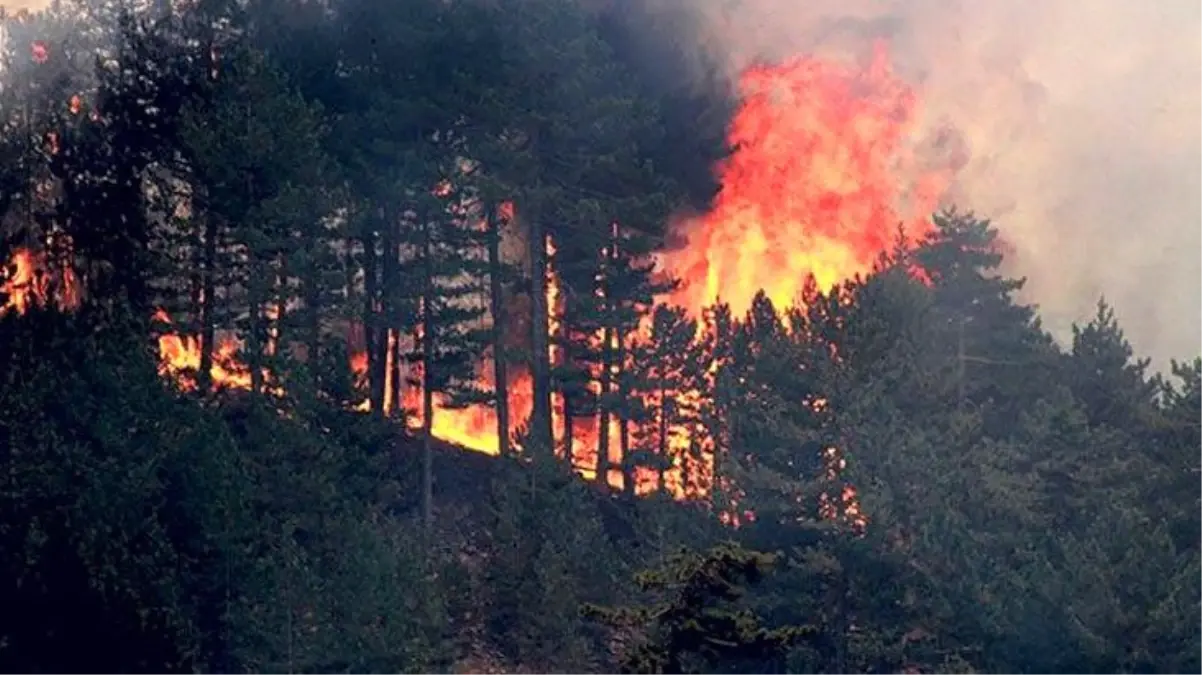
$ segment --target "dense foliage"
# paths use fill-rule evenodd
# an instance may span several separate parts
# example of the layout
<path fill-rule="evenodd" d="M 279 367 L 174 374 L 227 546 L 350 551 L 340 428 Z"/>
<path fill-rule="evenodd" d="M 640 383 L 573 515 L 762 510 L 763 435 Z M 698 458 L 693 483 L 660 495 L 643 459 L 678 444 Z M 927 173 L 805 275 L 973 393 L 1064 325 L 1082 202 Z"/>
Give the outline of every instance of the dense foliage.
<path fill-rule="evenodd" d="M 0 81 L 0 260 L 36 254 L 33 277 L 10 265 L 0 299 L 0 671 L 579 672 L 1200 672 L 1202 359 L 1177 363 L 1160 375 L 1135 356 L 1107 304 L 1061 348 L 1015 295 L 1022 282 L 1000 275 L 994 227 L 966 212 L 939 213 L 932 232 L 881 257 L 874 271 L 784 310 L 761 295 L 744 317 L 719 304 L 703 318 L 652 301 L 671 285 L 648 266 L 672 212 L 705 204 L 731 103 L 722 92 L 657 86 L 665 74 L 698 68 L 667 47 L 639 43 L 629 17 L 604 3 L 548 1 L 203 0 L 142 8 L 94 0 L 6 21 Z M 489 405 L 500 423 L 495 457 L 461 451 L 431 436 L 436 406 Z M 572 472 L 572 437 L 553 426 L 553 395 L 565 420 L 600 419 L 601 473 L 621 480 L 617 491 Z M 176 330 L 200 346 L 187 373 L 161 363 Z M 548 331 L 548 265 L 567 293 L 556 330 Z M 527 421 L 509 391 L 515 371 L 530 373 L 533 397 Z M 656 478 L 649 495 L 633 494 L 639 469 Z M 673 500 L 667 481 L 674 462 L 684 478 Z M 224 347 L 230 335 L 242 342 L 237 364 Z M 669 430 L 695 430 L 684 451 Z"/>

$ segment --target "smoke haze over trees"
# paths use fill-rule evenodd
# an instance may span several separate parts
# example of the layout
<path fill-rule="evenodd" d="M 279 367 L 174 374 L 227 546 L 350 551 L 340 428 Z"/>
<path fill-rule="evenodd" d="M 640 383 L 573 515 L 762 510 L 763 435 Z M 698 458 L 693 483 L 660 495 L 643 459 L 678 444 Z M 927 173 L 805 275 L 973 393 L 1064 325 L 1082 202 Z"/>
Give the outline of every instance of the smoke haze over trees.
<path fill-rule="evenodd" d="M 750 0 L 644 1 L 645 12 L 662 18 L 644 35 L 646 42 L 669 42 L 694 57 L 702 81 L 712 80 L 714 70 L 730 84 L 750 62 L 813 52 L 839 59 L 854 58 L 870 49 L 874 40 L 887 39 L 897 70 L 922 87 L 923 122 L 937 162 L 953 154 L 966 165 L 957 174 L 955 201 L 1005 223 L 1003 234 L 1011 248 L 1006 271 L 1030 279 L 1022 298 L 1040 305 L 1046 324 L 1063 342 L 1071 339 L 1070 323 L 1086 320 L 1098 295 L 1112 300 L 1136 346 L 1165 368 L 1169 359 L 1202 343 L 1202 314 L 1194 292 L 1202 276 L 1198 252 L 1202 247 L 1202 130 L 1196 122 L 1202 114 L 1202 8 L 1190 2 L 1143 4 L 1112 0 L 1091 3 L 1087 11 L 1071 0 L 1019 4 L 1002 0 L 937 0 L 835 1 Z"/>
<path fill-rule="evenodd" d="M 1166 119 L 1121 138 L 1115 131 L 1159 101 L 1172 119 L 1192 104 L 1145 80 L 1143 103 L 1092 117 L 1097 73 L 1137 75 L 1181 40 L 1082 64 L 1075 90 L 1051 41 L 1062 4 L 1000 12 L 998 3 L 901 3 L 807 13 L 767 0 L 698 3 L 532 0 L 271 0 L 138 3 L 78 0 L 5 17 L 0 91 L 0 666 L 11 672 L 1202 672 L 1202 434 L 1202 367 L 1197 334 L 1197 210 L 1183 165 L 1199 140 Z M 1155 20 L 1104 6 L 1080 31 L 1109 26 L 1119 44 Z M 1175 246 L 1153 275 L 1134 244 Z M 1090 140 L 1117 153 L 1112 174 L 1082 149 Z"/>

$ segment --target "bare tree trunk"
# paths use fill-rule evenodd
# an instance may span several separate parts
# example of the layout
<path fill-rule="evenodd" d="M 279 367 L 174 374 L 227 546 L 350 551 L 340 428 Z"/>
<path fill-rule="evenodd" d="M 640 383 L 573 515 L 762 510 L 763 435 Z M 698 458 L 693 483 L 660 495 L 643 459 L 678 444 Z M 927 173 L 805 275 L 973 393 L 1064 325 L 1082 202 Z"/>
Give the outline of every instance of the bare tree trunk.
<path fill-rule="evenodd" d="M 532 269 L 531 298 L 532 302 L 531 341 L 531 365 L 533 398 L 530 431 L 533 445 L 550 456 L 554 455 L 548 332 L 549 326 L 547 299 L 547 239 L 541 223 L 541 214 L 534 210 L 529 217 L 529 253 Z"/>
<path fill-rule="evenodd" d="M 600 375 L 600 396 L 598 412 L 598 445 L 597 476 L 608 485 L 608 476 L 610 468 L 609 454 L 610 442 L 610 421 L 611 417 L 608 399 L 612 389 L 613 352 L 612 348 L 613 330 L 607 317 L 603 331 L 602 362 L 602 371 Z"/>
<path fill-rule="evenodd" d="M 423 520 L 428 532 L 433 524 L 433 460 L 432 435 L 434 408 L 433 404 L 434 374 L 434 339 L 432 302 L 434 294 L 432 260 L 432 242 L 429 222 L 423 224 L 423 287 L 421 307 L 421 315 L 422 383 L 423 458 L 422 475 L 423 497 Z"/>
<path fill-rule="evenodd" d="M 633 496 L 635 492 L 634 482 L 635 468 L 630 455 L 629 426 L 626 416 L 623 412 L 619 417 L 620 428 L 619 433 L 619 439 L 623 478 L 623 490 L 628 496 Z M 617 331 L 617 350 L 616 359 L 621 368 L 625 368 L 625 345 L 624 332 L 620 327 Z M 618 382 L 618 399 L 624 408 L 629 396 L 624 378 L 619 377 Z"/>
<path fill-rule="evenodd" d="M 659 391 L 659 413 L 658 446 L 657 453 L 660 463 L 657 489 L 662 493 L 665 485 L 665 474 L 669 465 L 669 448 L 668 435 L 669 431 L 668 416 L 667 389 L 661 372 Z"/>
<path fill-rule="evenodd" d="M 387 416 L 398 414 L 400 396 L 399 365 L 394 357 L 400 333 L 399 317 L 396 299 L 398 275 L 399 255 L 397 239 L 397 224 L 390 209 L 382 206 L 379 211 L 381 221 L 383 253 L 381 263 L 381 274 L 382 286 L 380 290 L 382 314 L 382 319 L 378 338 L 378 359 L 382 365 L 382 382 L 383 394 L 381 402 L 381 408 Z"/>
<path fill-rule="evenodd" d="M 608 400 L 612 390 L 613 381 L 614 352 L 613 345 L 615 333 L 614 314 L 611 310 L 612 303 L 609 276 L 613 268 L 612 263 L 616 258 L 616 236 L 611 228 L 611 240 L 605 252 L 605 266 L 602 273 L 603 312 L 602 357 L 602 372 L 600 376 L 601 399 L 599 403 L 598 453 L 597 474 L 608 484 L 608 476 L 610 468 L 609 452 L 610 444 L 610 423 L 611 415 Z"/>
<path fill-rule="evenodd" d="M 364 226 L 368 228 L 363 234 L 362 238 L 364 261 L 365 289 L 363 322 L 370 407 L 373 415 L 382 417 L 384 413 L 384 385 L 385 365 L 380 357 L 384 351 L 379 348 L 380 342 L 385 342 L 383 332 L 380 327 L 379 314 L 377 310 L 379 297 L 378 262 L 376 247 L 376 232 L 368 225 Z"/>
<path fill-rule="evenodd" d="M 504 456 L 509 455 L 509 418 L 507 366 L 504 342 L 505 319 L 503 301 L 502 261 L 500 255 L 501 224 L 496 205 L 491 203 L 486 206 L 488 249 L 488 257 L 490 301 L 490 313 L 493 321 L 491 336 L 493 356 L 495 403 L 499 455 Z"/>
<path fill-rule="evenodd" d="M 264 310 L 267 304 L 267 299 L 264 284 L 261 280 L 265 278 L 266 270 L 258 264 L 253 264 L 251 271 L 252 279 L 249 284 L 251 291 L 249 300 L 249 327 L 247 345 L 247 364 L 250 370 L 251 386 L 252 393 L 257 394 L 263 392 L 263 375 L 266 329 Z"/>
<path fill-rule="evenodd" d="M 567 322 L 575 317 L 568 317 L 566 310 L 559 318 L 557 335 L 551 335 L 552 340 L 559 339 L 559 349 L 552 364 L 553 372 L 556 366 L 561 367 L 560 376 L 552 375 L 553 392 L 556 388 L 562 402 L 562 414 L 563 426 L 562 437 L 559 442 L 563 449 L 563 458 L 571 468 L 574 464 L 574 425 L 578 415 L 579 393 L 577 389 L 575 354 L 572 331 Z"/>
<path fill-rule="evenodd" d="M 308 365 L 310 381 L 313 386 L 318 386 L 320 382 L 321 360 L 321 290 L 322 269 L 317 265 L 307 270 L 304 293 L 305 313 L 304 317 L 305 327 L 306 360 Z M 322 246 L 323 242 L 317 242 L 315 246 Z"/>
<path fill-rule="evenodd" d="M 205 220 L 204 231 L 200 308 L 199 319 L 200 323 L 201 351 L 199 369 L 197 376 L 198 391 L 203 394 L 211 389 L 212 381 L 213 353 L 215 346 L 215 292 L 217 268 L 217 254 L 218 226 L 216 217 L 207 213 L 202 216 Z"/>

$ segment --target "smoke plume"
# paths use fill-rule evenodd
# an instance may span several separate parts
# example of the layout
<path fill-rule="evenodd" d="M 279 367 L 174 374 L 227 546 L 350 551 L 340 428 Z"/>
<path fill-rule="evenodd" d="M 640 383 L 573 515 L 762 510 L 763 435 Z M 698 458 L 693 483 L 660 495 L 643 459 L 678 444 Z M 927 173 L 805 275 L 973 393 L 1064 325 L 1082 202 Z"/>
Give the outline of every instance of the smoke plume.
<path fill-rule="evenodd" d="M 951 195 L 957 205 L 992 219 L 1012 248 L 1007 273 L 1028 277 L 1024 300 L 1039 305 L 1046 327 L 1063 340 L 1073 322 L 1089 320 L 1101 295 L 1113 306 L 1136 350 L 1158 362 L 1199 354 L 1202 322 L 1202 159 L 1201 155 L 1202 9 L 1196 2 L 1136 3 L 1128 0 L 1013 2 L 1005 0 L 709 0 L 682 1 L 650 0 L 648 6 L 663 13 L 689 12 L 695 49 L 708 61 L 721 63 L 731 83 L 747 64 L 805 53 L 857 59 L 879 38 L 887 42 L 897 71 L 917 86 L 931 138 L 952 129 L 969 155 Z"/>

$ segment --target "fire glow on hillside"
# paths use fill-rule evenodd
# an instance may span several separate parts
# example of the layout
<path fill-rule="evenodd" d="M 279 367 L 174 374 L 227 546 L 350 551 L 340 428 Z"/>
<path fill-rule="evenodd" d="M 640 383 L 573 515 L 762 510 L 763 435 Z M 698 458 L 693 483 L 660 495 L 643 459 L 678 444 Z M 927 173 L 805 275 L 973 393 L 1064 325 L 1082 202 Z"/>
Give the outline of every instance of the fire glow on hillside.
<path fill-rule="evenodd" d="M 812 275 L 823 292 L 843 280 L 868 271 L 878 255 L 891 246 L 899 224 L 915 237 L 930 229 L 928 217 L 951 184 L 952 170 L 923 170 L 910 147 L 917 132 L 919 100 L 915 91 L 892 72 L 886 50 L 879 45 L 865 65 L 855 66 L 807 57 L 747 70 L 740 83 L 742 102 L 728 132 L 733 154 L 717 168 L 721 189 L 709 214 L 676 224 L 684 245 L 659 255 L 659 266 L 682 282 L 678 290 L 661 301 L 682 307 L 695 317 L 717 301 L 728 303 L 737 317 L 746 311 L 761 288 L 778 307 L 794 305 L 807 278 Z M 431 428 L 435 437 L 486 454 L 498 453 L 496 413 L 489 405 L 454 409 L 436 395 Z M 11 260 L 2 290 L 9 296 L 3 310 L 23 311 L 46 292 L 45 273 L 32 249 L 20 249 Z M 203 346 L 198 338 L 169 333 L 159 338 L 161 373 L 178 379 L 199 368 Z M 239 362 L 237 340 L 218 340 L 213 353 L 211 379 L 215 386 L 250 388 L 250 370 Z M 596 477 L 599 419 L 594 416 L 574 421 L 571 431 L 574 464 L 585 477 Z M 507 384 L 512 428 L 529 418 L 533 400 L 530 374 L 514 364 Z M 688 486 L 682 459 L 671 458 L 674 467 L 662 476 L 662 487 L 680 499 L 699 494 L 696 477 Z M 549 241 L 548 303 L 552 332 L 561 306 L 554 266 L 554 248 Z M 405 385 L 399 398 L 403 407 L 417 413 L 410 422 L 420 429 L 421 391 Z M 636 492 L 644 493 L 660 488 L 660 473 L 647 467 L 636 470 Z M 561 400 L 553 404 L 553 429 L 558 439 L 566 434 Z M 674 434 L 669 448 L 682 455 L 688 444 L 688 433 Z M 367 355 L 353 354 L 350 366 L 358 375 L 367 372 Z M 57 300 L 63 307 L 76 303 L 78 292 L 72 279 L 69 296 Z M 620 463 L 618 443 L 609 443 L 611 467 Z M 606 479 L 615 487 L 622 485 L 622 473 L 614 469 Z M 481 363 L 478 370 L 489 389 L 490 364 Z M 713 473 L 710 467 L 687 467 L 691 476 Z M 611 439 L 618 436 L 619 420 L 611 419 Z M 854 492 L 842 495 L 845 503 L 855 500 Z"/>

